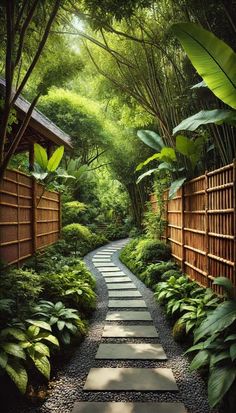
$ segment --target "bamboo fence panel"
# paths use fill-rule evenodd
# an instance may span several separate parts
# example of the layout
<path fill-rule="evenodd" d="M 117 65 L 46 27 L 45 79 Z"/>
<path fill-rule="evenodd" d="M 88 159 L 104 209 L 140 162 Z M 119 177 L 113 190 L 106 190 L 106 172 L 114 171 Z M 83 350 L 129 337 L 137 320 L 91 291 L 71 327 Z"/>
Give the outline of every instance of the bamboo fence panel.
<path fill-rule="evenodd" d="M 204 174 L 186 183 L 177 193 L 173 199 L 167 201 L 166 214 L 167 225 L 166 232 L 162 237 L 170 243 L 172 250 L 172 255 L 177 262 L 181 265 L 182 271 L 186 273 L 191 279 L 206 287 L 211 287 L 215 278 L 219 276 L 224 276 L 230 279 L 236 288 L 236 273 L 235 269 L 236 251 L 236 164 L 234 160 L 234 163 Z M 154 211 L 157 211 L 157 203 L 153 194 L 151 200 Z M 221 292 L 220 288 L 214 286 L 215 292 Z M 168 194 L 164 193 L 165 199 L 167 199 Z"/>
<path fill-rule="evenodd" d="M 15 264 L 33 255 L 37 249 L 43 248 L 57 241 L 59 237 L 61 224 L 60 213 L 60 195 L 55 192 L 44 191 L 42 186 L 36 183 L 33 178 L 21 172 L 13 170 L 7 170 L 4 178 L 0 186 L 0 259 L 8 264 Z"/>

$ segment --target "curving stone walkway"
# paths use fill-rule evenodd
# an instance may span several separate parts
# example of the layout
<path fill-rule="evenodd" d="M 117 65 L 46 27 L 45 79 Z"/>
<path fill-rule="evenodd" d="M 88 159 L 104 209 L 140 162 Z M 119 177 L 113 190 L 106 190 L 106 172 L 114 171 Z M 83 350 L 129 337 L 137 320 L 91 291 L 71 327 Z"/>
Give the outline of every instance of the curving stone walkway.
<path fill-rule="evenodd" d="M 18 406 L 13 409 L 6 409 L 6 413 L 140 413 L 218 413 L 209 408 L 206 392 L 206 387 L 197 372 L 190 373 L 188 360 L 183 355 L 183 348 L 173 341 L 170 328 L 165 315 L 154 299 L 153 293 L 124 266 L 118 258 L 119 252 L 126 241 L 119 241 L 100 248 L 84 257 L 86 265 L 97 278 L 97 285 L 98 303 L 96 311 L 91 322 L 89 333 L 68 364 L 64 366 L 52 383 L 51 395 L 41 407 L 34 407 Z"/>
<path fill-rule="evenodd" d="M 172 369 L 168 367 L 166 353 L 161 343 L 161 339 L 143 295 L 135 284 L 130 272 L 122 268 L 122 263 L 114 263 L 113 254 L 118 251 L 124 246 L 125 242 L 116 242 L 96 253 L 92 259 L 93 265 L 103 278 L 108 290 L 108 309 L 101 339 L 94 361 L 94 367 L 90 367 L 83 389 L 84 394 L 88 391 L 91 395 L 91 401 L 79 401 L 75 403 L 72 413 L 94 413 L 95 409 L 99 413 L 188 413 L 183 402 L 172 401 L 172 396 L 179 393 L 179 388 Z M 165 401 L 143 401 L 143 393 L 155 392 L 156 397 L 166 395 Z M 135 401 L 115 401 L 115 395 L 119 392 L 128 392 Z M 94 402 L 97 392 L 102 392 L 110 396 L 110 401 L 105 401 Z M 119 360 L 129 361 L 129 366 L 120 366 Z M 154 360 L 157 364 L 163 362 L 162 367 L 153 365 Z M 113 366 L 107 366 L 106 362 L 113 361 Z M 100 366 L 96 367 L 96 361 L 100 359 Z M 137 361 L 142 361 L 143 365 L 137 366 Z M 112 342 L 104 342 L 109 338 Z M 171 393 L 168 399 L 167 393 Z M 198 412 L 195 407 L 194 413 Z"/>

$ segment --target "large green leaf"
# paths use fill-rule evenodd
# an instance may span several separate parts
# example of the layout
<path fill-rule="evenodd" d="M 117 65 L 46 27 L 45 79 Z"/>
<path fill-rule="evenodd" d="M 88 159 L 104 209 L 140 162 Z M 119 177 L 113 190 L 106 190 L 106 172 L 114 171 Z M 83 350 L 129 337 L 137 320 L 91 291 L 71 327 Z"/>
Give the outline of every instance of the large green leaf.
<path fill-rule="evenodd" d="M 51 357 L 50 356 L 49 347 L 44 344 L 40 342 L 36 342 L 34 345 L 34 350 L 39 353 L 45 356 Z"/>
<path fill-rule="evenodd" d="M 156 153 L 158 154 L 155 154 L 148 158 L 144 161 L 139 164 L 136 168 L 136 171 L 139 171 L 140 170 L 149 163 L 159 158 L 160 158 L 160 153 Z"/>
<path fill-rule="evenodd" d="M 198 352 L 192 361 L 190 366 L 191 370 L 196 370 L 205 365 L 208 364 L 210 359 L 210 355 L 209 351 L 205 350 L 202 350 Z"/>
<path fill-rule="evenodd" d="M 0 366 L 2 369 L 6 369 L 5 368 L 7 364 L 8 358 L 8 356 L 5 352 L 1 351 L 0 351 Z"/>
<path fill-rule="evenodd" d="M 46 332 L 43 332 L 39 334 L 35 340 L 36 341 L 41 341 L 43 339 L 59 347 L 59 343 L 57 338 L 51 334 L 50 334 Z"/>
<path fill-rule="evenodd" d="M 190 131 L 194 131 L 200 126 L 212 123 L 220 124 L 225 122 L 230 123 L 234 123 L 236 120 L 236 112 L 235 112 L 231 110 L 216 109 L 214 110 L 202 110 L 199 112 L 185 119 L 177 126 L 173 129 L 173 134 L 175 134 L 180 131 L 186 130 Z"/>
<path fill-rule="evenodd" d="M 15 357 L 23 359 L 27 358 L 26 357 L 24 351 L 19 345 L 14 343 L 7 342 L 2 344 L 1 345 L 1 346 L 6 353 L 14 356 Z"/>
<path fill-rule="evenodd" d="M 35 160 L 38 165 L 44 170 L 48 169 L 47 168 L 48 162 L 48 158 L 46 150 L 40 145 L 36 143 L 35 145 L 34 143 L 34 150 Z"/>
<path fill-rule="evenodd" d="M 42 356 L 38 357 L 36 356 L 32 358 L 36 367 L 43 375 L 44 376 L 49 380 L 50 378 L 50 363 L 47 357 L 46 356 Z"/>
<path fill-rule="evenodd" d="M 144 178 L 151 175 L 152 174 L 158 170 L 157 168 L 153 169 L 152 169 L 146 172 L 139 176 L 136 182 L 137 184 Z"/>
<path fill-rule="evenodd" d="M 175 198 L 174 197 L 177 191 L 181 188 L 183 184 L 186 180 L 186 178 L 180 178 L 178 179 L 173 182 L 172 183 L 169 190 L 169 199 Z"/>
<path fill-rule="evenodd" d="M 232 49 L 225 43 L 219 39 L 212 33 L 193 23 L 181 23 L 173 25 L 173 30 L 185 50 L 193 65 L 206 84 L 218 98 L 228 105 L 236 109 L 236 55 Z"/>
<path fill-rule="evenodd" d="M 153 149 L 159 152 L 165 145 L 163 139 L 156 133 L 152 131 L 148 130 L 139 130 L 137 133 L 137 135 L 141 141 Z"/>
<path fill-rule="evenodd" d="M 56 170 L 58 167 L 62 159 L 64 152 L 64 146 L 60 146 L 60 147 L 56 149 L 50 158 L 48 162 L 47 167 L 48 171 L 52 172 Z"/>
<path fill-rule="evenodd" d="M 184 155 L 188 157 L 194 154 L 195 148 L 194 142 L 185 136 L 179 135 L 176 138 L 176 147 L 177 151 Z"/>
<path fill-rule="evenodd" d="M 213 368 L 211 371 L 208 382 L 208 397 L 209 403 L 211 407 L 215 407 L 222 399 L 223 397 L 229 389 L 234 381 L 236 377 L 236 368 L 232 366 L 226 365 L 227 366 L 217 367 Z"/>
<path fill-rule="evenodd" d="M 231 280 L 225 277 L 218 277 L 214 280 L 213 284 L 216 285 L 222 286 L 224 290 L 227 294 L 228 296 L 232 298 L 234 293 L 234 288 L 232 283 Z"/>
<path fill-rule="evenodd" d="M 27 373 L 23 366 L 18 362 L 15 360 L 11 360 L 11 362 L 7 364 L 6 369 L 6 371 L 9 376 L 16 385 L 17 387 L 23 395 L 26 391 L 26 390 L 28 379 Z"/>
<path fill-rule="evenodd" d="M 220 305 L 210 314 L 208 316 L 203 322 L 200 326 L 195 332 L 194 337 L 195 337 L 195 341 L 199 341 L 201 338 L 218 332 L 224 330 L 233 323 L 236 319 L 236 301 L 226 301 Z"/>
<path fill-rule="evenodd" d="M 26 320 L 29 324 L 33 324 L 31 325 L 41 328 L 45 330 L 51 331 L 51 327 L 50 324 L 40 320 L 36 320 L 28 319 Z"/>

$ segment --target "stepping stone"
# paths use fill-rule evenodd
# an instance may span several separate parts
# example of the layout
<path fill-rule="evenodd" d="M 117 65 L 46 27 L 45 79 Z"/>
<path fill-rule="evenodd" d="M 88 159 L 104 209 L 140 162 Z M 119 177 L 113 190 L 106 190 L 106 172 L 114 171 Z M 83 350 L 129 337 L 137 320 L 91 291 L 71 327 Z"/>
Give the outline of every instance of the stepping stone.
<path fill-rule="evenodd" d="M 101 251 L 104 252 L 112 252 L 112 253 L 117 251 L 117 249 L 112 248 L 108 248 Z"/>
<path fill-rule="evenodd" d="M 131 338 L 129 337 L 136 338 L 158 338 L 158 334 L 154 326 L 155 325 L 150 326 L 144 325 L 129 325 L 131 326 L 123 325 L 116 325 L 108 324 L 104 326 L 102 337 L 112 337 L 116 338 L 118 337 Z"/>
<path fill-rule="evenodd" d="M 105 258 L 107 259 L 103 258 L 99 259 L 101 258 L 95 258 L 91 260 L 93 261 L 91 262 L 102 263 L 109 263 L 110 262 L 111 264 L 111 259 L 109 258 Z"/>
<path fill-rule="evenodd" d="M 91 391 L 156 391 L 177 391 L 178 389 L 171 369 L 163 368 L 91 368 L 84 386 L 84 390 Z"/>
<path fill-rule="evenodd" d="M 131 282 L 131 279 L 129 277 L 125 276 L 121 276 L 119 277 L 114 277 L 104 278 L 106 283 L 120 283 Z"/>
<path fill-rule="evenodd" d="M 116 265 L 110 262 L 104 262 L 103 264 L 101 263 L 95 263 L 94 265 L 97 267 L 114 267 L 119 268 L 115 266 Z"/>
<path fill-rule="evenodd" d="M 125 359 L 134 360 L 166 360 L 167 358 L 163 348 L 160 344 L 133 344 L 130 343 L 126 344 L 100 344 L 96 355 L 96 359 L 117 360 L 115 359 L 127 360 Z"/>
<path fill-rule="evenodd" d="M 97 254 L 93 256 L 96 257 L 94 256 L 99 257 L 104 257 L 106 254 L 109 258 L 113 253 L 111 252 L 97 252 Z"/>
<path fill-rule="evenodd" d="M 112 312 L 108 312 L 106 317 L 106 321 L 152 321 L 152 318 L 150 313 L 146 311 L 116 311 Z"/>
<path fill-rule="evenodd" d="M 174 402 L 173 403 L 149 402 L 77 402 L 74 406 L 72 413 L 126 413 L 187 413 L 187 412 L 183 404 Z"/>
<path fill-rule="evenodd" d="M 105 276 L 106 277 L 112 277 L 123 276 L 127 276 L 124 272 L 120 271 L 116 271 L 118 272 L 102 272 L 101 274 Z"/>
<path fill-rule="evenodd" d="M 122 297 L 126 298 L 141 297 L 142 297 L 142 294 L 137 290 L 138 291 L 133 290 L 129 291 L 126 290 L 126 291 L 113 290 L 108 292 L 108 297 L 111 298 L 118 298 Z"/>
<path fill-rule="evenodd" d="M 134 283 L 129 282 L 131 283 L 123 283 L 111 284 L 107 284 L 107 289 L 110 290 L 134 290 L 132 289 L 136 290 L 137 288 Z"/>
<path fill-rule="evenodd" d="M 120 269 L 119 268 L 114 266 L 114 267 L 109 266 L 112 264 L 107 264 L 109 265 L 108 267 L 104 266 L 104 263 L 102 267 L 101 264 L 94 264 L 100 272 L 112 272 L 114 269 L 115 273 L 116 271 L 120 271 Z"/>
<path fill-rule="evenodd" d="M 130 300 L 126 299 L 128 300 L 109 300 L 108 304 L 108 308 L 146 308 L 147 306 L 144 300 Z"/>

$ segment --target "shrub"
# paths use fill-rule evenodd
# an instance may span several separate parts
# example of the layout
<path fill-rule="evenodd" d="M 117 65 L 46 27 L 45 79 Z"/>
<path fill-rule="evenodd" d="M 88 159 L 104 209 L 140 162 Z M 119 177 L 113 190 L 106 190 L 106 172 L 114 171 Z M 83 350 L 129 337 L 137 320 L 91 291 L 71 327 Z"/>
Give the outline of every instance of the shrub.
<path fill-rule="evenodd" d="M 81 241 L 85 241 L 89 242 L 90 238 L 92 235 L 91 231 L 85 226 L 82 225 L 78 223 L 71 223 L 73 224 L 66 225 L 62 230 L 62 234 L 64 238 L 74 249 L 75 254 L 77 254 L 78 250 L 79 244 Z"/>
<path fill-rule="evenodd" d="M 89 207 L 85 204 L 81 202 L 77 201 L 70 201 L 72 202 L 67 202 L 63 204 L 63 214 L 62 212 L 63 220 L 63 225 L 67 225 L 72 223 L 76 223 L 81 221 L 81 216 L 88 208 Z"/>
<path fill-rule="evenodd" d="M 182 274 L 182 273 L 176 269 L 168 269 L 168 270 L 164 272 L 161 276 L 161 280 L 163 281 L 167 281 L 170 277 L 175 276 L 173 277 L 178 278 L 183 275 Z"/>
<path fill-rule="evenodd" d="M 123 225 L 121 225 L 109 224 L 104 231 L 104 235 L 105 235 L 107 239 L 111 240 L 115 240 L 124 238 L 128 237 L 128 232 L 125 226 Z"/>
<path fill-rule="evenodd" d="M 32 270 L 14 269 L 10 269 L 9 272 L 4 275 L 4 277 L 0 277 L 0 288 L 2 297 L 4 297 L 13 300 L 15 305 L 13 307 L 16 314 L 23 314 L 25 310 L 26 312 L 29 305 L 37 299 L 42 291 L 41 279 L 40 275 L 36 273 Z"/>
<path fill-rule="evenodd" d="M 236 379 L 236 336 L 235 332 L 236 318 L 236 301 L 235 292 L 232 283 L 229 279 L 222 277 L 215 278 L 214 284 L 220 285 L 224 290 L 227 299 L 225 300 L 212 311 L 209 311 L 208 315 L 194 332 L 194 344 L 187 352 L 197 352 L 191 364 L 191 369 L 196 370 L 206 366 L 209 370 L 208 387 L 208 399 L 211 407 L 216 407 L 223 399 L 227 407 L 227 412 L 232 413 L 235 409 L 235 403 L 231 403 L 235 389 Z"/>
<path fill-rule="evenodd" d="M 146 264 L 154 263 L 160 261 L 165 261 L 170 259 L 171 257 L 171 252 L 170 247 L 165 244 L 164 242 L 156 240 L 143 239 L 142 238 L 136 247 L 137 260 L 140 261 L 144 262 Z"/>
<path fill-rule="evenodd" d="M 85 334 L 86 329 L 84 324 L 79 316 L 78 311 L 72 308 L 68 308 L 61 302 L 53 303 L 49 301 L 41 300 L 34 308 L 33 314 L 34 318 L 38 318 L 47 322 L 52 328 L 53 333 L 58 339 L 62 344 L 66 345 L 70 344 L 71 340 L 71 336 L 73 336 L 81 334 Z"/>
<path fill-rule="evenodd" d="M 150 264 L 143 273 L 142 273 L 140 278 L 144 281 L 147 286 L 152 288 L 153 287 L 161 280 L 162 274 L 171 269 L 171 271 L 177 271 L 172 269 L 177 268 L 176 267 L 176 264 L 173 262 L 169 261 L 168 262 L 164 262 L 155 264 Z"/>

